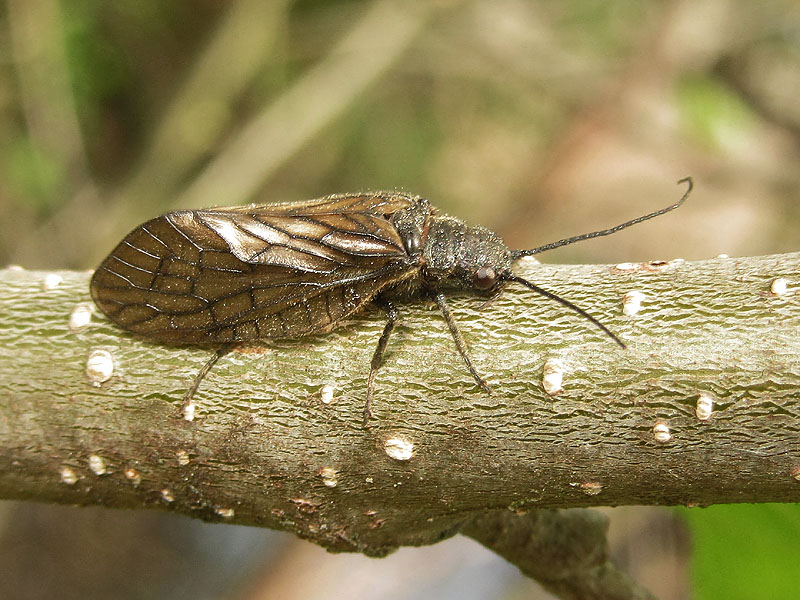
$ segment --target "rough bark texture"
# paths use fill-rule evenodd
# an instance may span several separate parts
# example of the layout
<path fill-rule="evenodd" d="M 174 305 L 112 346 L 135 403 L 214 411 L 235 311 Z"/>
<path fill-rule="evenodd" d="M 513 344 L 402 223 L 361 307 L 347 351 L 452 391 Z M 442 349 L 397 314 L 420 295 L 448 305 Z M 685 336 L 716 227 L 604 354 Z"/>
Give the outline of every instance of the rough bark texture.
<path fill-rule="evenodd" d="M 181 419 L 179 406 L 192 377 L 209 356 L 210 349 L 165 347 L 133 338 L 96 314 L 81 332 L 69 329 L 70 314 L 77 305 L 89 302 L 87 273 L 62 272 L 62 283 L 49 290 L 42 272 L 0 270 L 0 497 L 116 507 L 158 507 L 206 519 L 287 529 L 331 549 L 381 555 L 398 546 L 432 543 L 474 523 L 488 511 L 632 504 L 706 504 L 728 502 L 800 501 L 800 254 L 751 258 L 609 266 L 520 265 L 519 273 L 586 308 L 628 342 L 624 351 L 587 322 L 528 291 L 511 287 L 488 307 L 473 299 L 454 300 L 452 306 L 479 370 L 495 388 L 491 396 L 478 389 L 457 356 L 445 324 L 430 305 L 404 307 L 404 322 L 392 339 L 377 381 L 374 416 L 367 429 L 360 425 L 369 361 L 384 322 L 380 312 L 363 316 L 328 335 L 249 348 L 224 356 L 199 388 L 195 421 Z M 94 386 L 86 374 L 87 359 L 97 349 L 111 353 L 114 369 L 109 380 Z M 562 389 L 551 395 L 543 391 L 543 366 L 553 358 L 563 365 Z M 638 314 L 625 316 L 620 300 L 631 290 L 645 294 Z M 773 294 L 770 284 L 780 276 L 789 282 L 786 294 Z M 702 413 L 701 395 L 714 402 L 709 418 Z M 332 401 L 321 391 L 333 385 Z"/>

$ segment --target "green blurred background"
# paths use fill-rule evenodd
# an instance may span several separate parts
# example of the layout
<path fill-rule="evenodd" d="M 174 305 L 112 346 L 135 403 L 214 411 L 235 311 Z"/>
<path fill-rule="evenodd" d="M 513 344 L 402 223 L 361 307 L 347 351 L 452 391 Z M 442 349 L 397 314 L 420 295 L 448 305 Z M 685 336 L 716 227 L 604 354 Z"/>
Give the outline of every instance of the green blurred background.
<path fill-rule="evenodd" d="M 795 1 L 517 0 L 366 1 L 146 0 L 5 0 L 0 8 L 0 263 L 35 269 L 91 269 L 135 224 L 174 208 L 304 199 L 365 189 L 398 189 L 426 196 L 443 210 L 498 231 L 512 247 L 526 247 L 611 225 L 675 201 L 682 192 L 675 180 L 694 175 L 696 193 L 681 211 L 606 239 L 570 246 L 544 257 L 551 262 L 604 262 L 775 253 L 795 250 L 800 216 L 800 7 Z M 547 598 L 509 566 L 463 538 L 425 549 L 405 549 L 386 560 L 333 556 L 281 533 L 203 524 L 176 516 L 0 503 L 0 595 L 10 598 L 340 598 Z M 675 510 L 613 509 L 612 543 L 617 560 L 663 598 L 786 598 L 795 596 L 800 552 L 800 513 L 795 505 Z"/>

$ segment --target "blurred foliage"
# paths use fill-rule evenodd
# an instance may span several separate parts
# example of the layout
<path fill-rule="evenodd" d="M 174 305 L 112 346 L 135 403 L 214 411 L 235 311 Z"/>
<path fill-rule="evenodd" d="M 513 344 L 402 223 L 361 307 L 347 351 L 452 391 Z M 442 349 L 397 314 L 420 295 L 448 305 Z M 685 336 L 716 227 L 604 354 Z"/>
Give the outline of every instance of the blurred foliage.
<path fill-rule="evenodd" d="M 3 174 L 13 194 L 10 199 L 14 210 L 35 212 L 45 214 L 52 210 L 51 203 L 56 196 L 56 191 L 64 176 L 61 166 L 50 156 L 44 153 L 26 137 L 20 136 L 9 141 L 8 145 L 3 148 L 4 160 Z"/>
<path fill-rule="evenodd" d="M 148 129 L 161 113 L 159 107 L 165 103 L 224 8 L 221 3 L 210 0 L 200 0 L 193 2 L 157 2 L 153 1 L 108 3 L 91 0 L 71 0 L 61 4 L 63 23 L 63 41 L 66 50 L 71 86 L 79 119 L 95 177 L 106 180 L 124 175 L 144 140 Z"/>
<path fill-rule="evenodd" d="M 695 600 L 715 600 L 721 598 L 729 600 L 751 600 L 781 598 L 792 598 L 797 595 L 798 567 L 800 560 L 800 505 L 765 504 L 761 505 L 720 505 L 702 509 L 682 509 L 678 511 L 690 524 L 693 537 L 692 575 Z"/>
<path fill-rule="evenodd" d="M 253 177 L 243 196 L 214 197 L 213 204 L 294 200 L 353 190 L 388 188 L 426 195 L 445 210 L 498 230 L 513 247 L 526 247 L 616 223 L 673 201 L 681 191 L 672 184 L 690 174 L 698 183 L 694 197 L 679 213 L 610 238 L 555 251 L 549 260 L 614 261 L 796 251 L 800 219 L 800 109 L 800 5 L 789 0 L 752 3 L 730 0 L 703 2 L 640 0 L 445 0 L 415 3 L 311 0 L 275 2 L 200 0 L 183 1 L 5 0 L 0 9 L 0 264 L 15 262 L 30 268 L 90 268 L 132 226 L 183 202 L 189 189 L 199 192 L 218 159 L 233 155 L 244 170 L 229 180 L 233 190 L 245 174 Z M 696 538 L 694 560 L 697 597 L 789 597 L 785 569 L 798 560 L 796 507 L 735 506 L 687 513 Z M 313 114 L 319 126 L 300 132 L 308 116 L 280 102 L 299 89 L 321 101 L 338 97 L 341 107 Z M 253 140 L 246 135 L 248 128 L 267 122 L 275 138 Z M 269 169 L 255 172 L 263 155 L 271 160 Z M 386 63 L 360 79 L 380 59 Z M 238 144 L 245 154 L 228 154 Z"/>
<path fill-rule="evenodd" d="M 793 104 L 780 101 L 792 79 L 798 45 L 787 23 L 800 19 L 788 3 L 774 2 L 772 11 L 719 2 L 695 8 L 680 3 L 504 0 L 490 2 L 453 0 L 406 11 L 420 26 L 406 48 L 374 79 L 345 99 L 344 110 L 321 116 L 323 126 L 303 136 L 287 128 L 288 144 L 280 137 L 252 147 L 251 157 L 272 146 L 282 152 L 246 196 L 214 194 L 212 204 L 307 198 L 354 189 L 397 188 L 429 196 L 444 209 L 497 229 L 515 246 L 528 246 L 630 217 L 674 198 L 673 180 L 690 173 L 697 177 L 704 208 L 687 208 L 681 218 L 694 245 L 675 240 L 668 224 L 626 233 L 624 238 L 558 251 L 570 260 L 643 258 L 689 250 L 689 256 L 785 250 L 791 242 L 780 213 L 797 213 L 793 199 L 800 185 L 796 168 L 798 131 L 775 126 L 779 115 L 794 120 Z M 379 3 L 358 1 L 277 3 L 273 14 L 257 13 L 256 2 L 129 2 L 9 0 L 3 8 L 0 48 L 8 58 L 0 72 L 0 198 L 0 263 L 19 262 L 30 267 L 53 266 L 53 251 L 34 240 L 45 237 L 60 245 L 58 266 L 89 268 L 126 229 L 154 214 L 177 206 L 185 191 L 243 132 L 332 54 Z M 219 91 L 206 76 L 204 89 L 181 97 L 199 65 L 213 64 L 214 43 L 227 29 L 232 39 L 253 34 L 226 20 L 237 11 L 254 11 L 253 19 L 276 31 L 252 69 Z M 731 228 L 710 239 L 702 234 L 709 216 L 718 208 Z M 378 38 L 360 49 L 350 68 L 386 51 Z M 352 83 L 344 77 L 312 88 L 323 102 L 333 84 L 344 90 Z M 218 67 L 220 80 L 241 68 L 234 56 Z M 768 61 L 771 74 L 783 74 L 766 82 L 751 65 Z M 382 27 L 390 37 L 397 26 L 389 11 Z M 49 84 L 46 74 L 66 74 L 64 85 Z M 303 115 L 288 115 L 287 123 L 302 122 Z M 77 124 L 62 129 L 59 119 Z"/>
<path fill-rule="evenodd" d="M 720 151 L 733 144 L 731 138 L 740 137 L 746 139 L 748 133 L 755 124 L 755 117 L 749 107 L 736 92 L 715 79 L 690 76 L 681 82 L 678 92 L 678 100 L 696 138 L 708 144 L 710 149 Z"/>

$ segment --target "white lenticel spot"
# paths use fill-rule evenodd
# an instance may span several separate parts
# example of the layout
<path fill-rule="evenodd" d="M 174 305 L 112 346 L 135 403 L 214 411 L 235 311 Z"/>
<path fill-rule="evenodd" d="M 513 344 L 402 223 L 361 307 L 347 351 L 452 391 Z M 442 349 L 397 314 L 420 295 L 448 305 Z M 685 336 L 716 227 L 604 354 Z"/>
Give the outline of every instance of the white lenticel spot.
<path fill-rule="evenodd" d="M 713 412 L 713 407 L 714 403 L 712 397 L 704 393 L 698 397 L 696 404 L 696 416 L 698 420 L 705 421 L 709 419 Z"/>
<path fill-rule="evenodd" d="M 319 470 L 319 474 L 322 479 L 325 486 L 333 488 L 337 486 L 338 482 L 338 472 L 334 469 L 330 467 L 324 467 Z"/>
<path fill-rule="evenodd" d="M 137 470 L 129 467 L 124 470 L 124 475 L 135 487 L 139 485 L 141 481 L 141 476 Z"/>
<path fill-rule="evenodd" d="M 773 295 L 778 296 L 782 296 L 786 294 L 788 290 L 788 281 L 784 278 L 780 277 L 773 280 L 770 287 L 770 291 Z"/>
<path fill-rule="evenodd" d="M 184 450 L 177 450 L 176 455 L 177 461 L 180 466 L 187 466 L 190 462 L 190 458 L 188 453 Z"/>
<path fill-rule="evenodd" d="M 51 273 L 46 276 L 43 282 L 42 287 L 43 291 L 49 291 L 58 287 L 63 280 L 63 277 L 60 275 Z"/>
<path fill-rule="evenodd" d="M 623 309 L 623 314 L 627 316 L 635 316 L 640 311 L 645 295 L 641 292 L 637 290 L 633 290 L 624 294 L 622 301 Z"/>
<path fill-rule="evenodd" d="M 652 431 L 655 441 L 662 443 L 666 443 L 670 441 L 672 437 L 668 424 L 662 421 L 658 421 L 654 426 Z"/>
<path fill-rule="evenodd" d="M 637 269 L 639 265 L 638 263 L 626 262 L 624 263 L 619 263 L 615 265 L 615 269 L 621 271 L 632 271 Z"/>
<path fill-rule="evenodd" d="M 396 436 L 386 439 L 384 442 L 384 450 L 388 456 L 397 461 L 405 461 L 411 459 L 414 454 L 414 444 L 409 440 L 400 436 Z"/>
<path fill-rule="evenodd" d="M 564 364 L 559 358 L 550 358 L 545 361 L 543 368 L 542 385 L 544 390 L 548 395 L 553 396 L 563 391 L 563 386 Z"/>
<path fill-rule="evenodd" d="M 323 386 L 320 391 L 320 398 L 323 404 L 329 404 L 333 401 L 335 388 L 333 385 L 327 385 Z"/>
<path fill-rule="evenodd" d="M 109 380 L 114 370 L 113 358 L 109 351 L 103 350 L 93 350 L 90 354 L 87 360 L 86 367 L 86 374 L 94 387 L 100 387 L 101 384 Z"/>
<path fill-rule="evenodd" d="M 60 470 L 60 476 L 61 482 L 68 485 L 72 485 L 76 484 L 78 480 L 78 476 L 72 468 L 68 467 L 62 467 Z"/>
<path fill-rule="evenodd" d="M 103 458 L 96 454 L 91 454 L 88 459 L 89 468 L 94 474 L 99 476 L 103 475 L 107 473 L 107 469 L 106 464 Z"/>
<path fill-rule="evenodd" d="M 91 318 L 94 312 L 94 306 L 88 303 L 80 303 L 75 306 L 70 315 L 69 320 L 69 329 L 74 333 L 80 332 L 88 327 L 91 321 Z"/>
<path fill-rule="evenodd" d="M 589 496 L 593 496 L 597 495 L 601 493 L 603 489 L 602 483 L 598 482 L 586 482 L 579 485 L 579 489 L 585 494 Z"/>

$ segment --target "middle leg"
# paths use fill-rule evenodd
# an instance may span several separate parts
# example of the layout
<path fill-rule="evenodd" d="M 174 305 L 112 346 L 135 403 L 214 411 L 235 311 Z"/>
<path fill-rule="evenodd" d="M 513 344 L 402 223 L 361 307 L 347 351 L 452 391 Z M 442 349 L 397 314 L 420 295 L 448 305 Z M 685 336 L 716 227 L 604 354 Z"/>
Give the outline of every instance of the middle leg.
<path fill-rule="evenodd" d="M 478 373 L 472 364 L 467 346 L 445 300 L 444 294 L 439 293 L 432 294 L 444 317 L 455 343 L 457 349 L 459 353 L 476 382 L 486 393 L 492 393 L 488 384 Z"/>

